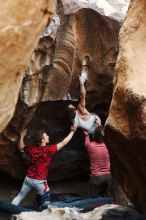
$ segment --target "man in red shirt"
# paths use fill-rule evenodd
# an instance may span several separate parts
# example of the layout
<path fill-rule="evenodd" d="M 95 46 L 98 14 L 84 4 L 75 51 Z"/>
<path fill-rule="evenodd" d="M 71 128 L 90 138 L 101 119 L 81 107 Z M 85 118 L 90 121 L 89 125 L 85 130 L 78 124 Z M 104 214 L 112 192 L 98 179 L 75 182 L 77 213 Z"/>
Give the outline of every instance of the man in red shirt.
<path fill-rule="evenodd" d="M 44 199 L 49 197 L 49 191 L 50 191 L 47 183 L 48 169 L 51 163 L 52 159 L 52 158 L 57 152 L 59 150 L 65 146 L 71 139 L 76 129 L 76 127 L 75 126 L 71 126 L 71 130 L 70 132 L 65 139 L 64 139 L 59 143 L 55 145 L 47 146 L 49 142 L 49 137 L 44 131 L 40 131 L 38 135 L 36 136 L 35 141 L 36 146 L 24 146 L 23 140 L 24 134 L 21 136 L 20 143 L 19 147 L 21 151 L 23 151 L 31 157 L 31 164 L 29 168 L 28 169 L 27 174 L 24 180 L 21 190 L 17 196 L 13 199 L 12 204 L 17 205 L 25 198 L 29 191 L 33 188 L 35 188 L 38 192 L 42 199 L 42 203 L 46 202 L 44 201 L 46 200 Z"/>
<path fill-rule="evenodd" d="M 89 155 L 90 165 L 90 171 L 89 190 L 89 194 L 91 197 L 100 196 L 104 196 L 108 188 L 111 183 L 110 164 L 109 154 L 105 144 L 104 145 L 103 136 L 103 130 L 101 126 L 97 128 L 96 128 L 94 133 L 93 135 L 94 141 L 91 142 L 89 136 L 87 132 L 85 132 L 85 146 L 87 150 Z"/>

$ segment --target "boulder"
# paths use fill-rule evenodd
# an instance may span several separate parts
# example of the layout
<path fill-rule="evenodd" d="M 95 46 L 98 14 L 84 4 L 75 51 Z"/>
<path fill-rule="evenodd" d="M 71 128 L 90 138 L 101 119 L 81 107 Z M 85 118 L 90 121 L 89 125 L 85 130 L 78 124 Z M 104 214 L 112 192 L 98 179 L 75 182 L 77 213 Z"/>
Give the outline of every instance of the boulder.
<path fill-rule="evenodd" d="M 36 47 L 38 41 L 41 33 L 46 25 L 47 21 L 51 19 L 54 13 L 56 1 L 52 0 L 37 0 L 39 1 L 32 0 L 28 1 L 18 0 L 13 1 L 9 0 L 7 1 L 1 1 L 0 27 L 0 54 L 1 58 L 0 63 L 1 68 L 0 69 L 0 107 L 1 105 L 0 114 L 0 131 L 4 130 L 4 129 L 11 119 L 14 113 L 22 81 L 24 75 L 24 71 L 29 62 L 31 56 L 35 47 Z"/>
<path fill-rule="evenodd" d="M 134 0 L 131 4 L 125 20 L 120 32 L 120 49 L 116 66 L 115 71 L 114 83 L 115 83 L 114 91 L 112 100 L 108 119 L 106 123 L 106 131 L 105 129 L 106 140 L 111 156 L 113 174 L 124 190 L 128 197 L 139 211 L 146 214 L 146 190 L 145 186 L 146 178 L 145 172 L 146 162 L 145 163 L 146 152 L 145 148 L 146 144 L 146 82 L 145 84 L 146 74 L 145 49 L 146 45 L 144 40 L 146 36 L 146 13 L 145 15 L 146 6 L 145 1 Z"/>
<path fill-rule="evenodd" d="M 30 61 L 30 64 L 25 73 L 19 98 L 13 118 L 1 135 L 0 142 L 1 149 L 6 146 L 2 159 L 4 165 L 0 165 L 0 169 L 6 172 L 13 177 L 23 178 L 29 161 L 23 159 L 18 149 L 18 145 L 20 134 L 27 125 L 28 129 L 27 136 L 35 131 L 44 127 L 51 136 L 52 142 L 60 141 L 66 135 L 69 130 L 69 126 L 65 117 L 65 104 L 79 98 L 79 82 L 78 77 L 80 73 L 81 69 L 82 60 L 87 54 L 90 58 L 88 80 L 86 83 L 87 97 L 87 108 L 91 111 L 101 115 L 103 123 L 107 116 L 112 94 L 112 84 L 114 68 L 118 51 L 118 34 L 120 26 L 119 22 L 101 15 L 91 9 L 82 9 L 71 15 L 64 15 L 61 8 L 59 14 L 55 16 L 53 24 L 50 24 L 42 35 Z M 56 180 L 73 177 L 79 174 L 88 174 L 89 166 L 88 159 L 84 149 L 83 134 L 79 131 L 73 140 L 69 145 L 54 158 L 52 166 L 49 172 L 49 179 Z M 58 101 L 63 98 L 65 101 Z M 30 142 L 25 143 L 30 145 Z"/>

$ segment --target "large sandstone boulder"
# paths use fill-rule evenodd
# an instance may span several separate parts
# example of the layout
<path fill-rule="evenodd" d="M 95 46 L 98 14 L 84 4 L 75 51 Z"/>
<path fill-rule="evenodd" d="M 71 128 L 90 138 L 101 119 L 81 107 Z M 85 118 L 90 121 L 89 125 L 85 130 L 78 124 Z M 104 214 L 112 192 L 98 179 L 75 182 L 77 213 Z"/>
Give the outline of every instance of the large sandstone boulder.
<path fill-rule="evenodd" d="M 39 1 L 32 0 L 28 1 L 18 0 L 13 1 L 11 0 L 5 1 L 1 0 L 0 5 L 1 5 L 0 22 L 0 58 L 1 56 L 0 65 L 0 102 L 0 132 L 4 129 L 14 114 L 15 106 L 17 102 L 20 88 L 23 77 L 23 73 L 29 61 L 33 51 L 36 46 L 41 33 L 43 30 L 47 22 L 52 16 L 54 14 L 55 6 L 55 0 L 37 0 Z"/>
<path fill-rule="evenodd" d="M 115 71 L 115 79 L 114 77 L 115 85 L 114 92 L 110 109 L 110 113 L 106 125 L 106 141 L 109 148 L 111 157 L 113 174 L 124 190 L 129 198 L 137 209 L 146 215 L 146 189 L 145 185 L 146 181 L 146 174 L 145 170 L 146 164 L 145 160 L 146 156 L 146 100 L 146 67 L 145 56 L 146 52 L 145 48 L 146 46 L 145 42 L 146 36 L 146 13 L 145 15 L 146 7 L 145 0 L 140 1 L 133 0 L 120 33 L 120 49 Z"/>
<path fill-rule="evenodd" d="M 56 14 L 53 22 L 41 36 L 39 43 L 32 56 L 29 67 L 25 72 L 25 76 L 23 82 L 19 99 L 14 116 L 9 124 L 0 136 L 0 144 L 2 151 L 1 150 L 2 159 L 0 156 L 3 165 L 0 165 L 0 168 L 13 177 L 23 178 L 26 170 L 27 160 L 23 159 L 18 150 L 18 143 L 21 131 L 29 124 L 26 140 L 26 144 L 32 143 L 33 133 L 43 127 L 50 135 L 53 143 L 61 140 L 69 132 L 69 125 L 66 120 L 65 111 L 65 103 L 79 98 L 79 82 L 78 77 L 80 73 L 82 60 L 87 54 L 90 58 L 90 62 L 88 80 L 86 84 L 87 94 L 87 105 L 88 109 L 99 114 L 104 121 L 107 116 L 112 94 L 112 84 L 114 68 L 116 61 L 118 50 L 118 35 L 120 26 L 119 22 L 101 15 L 91 9 L 81 9 L 72 15 L 64 15 L 61 7 L 58 19 Z M 65 178 L 73 177 L 79 174 L 88 173 L 89 165 L 83 144 L 83 134 L 79 131 L 67 147 L 56 156 L 49 172 L 49 180 L 57 180 Z M 69 99 L 61 103 L 55 102 L 50 103 L 49 101 L 58 100 L 61 99 Z"/>

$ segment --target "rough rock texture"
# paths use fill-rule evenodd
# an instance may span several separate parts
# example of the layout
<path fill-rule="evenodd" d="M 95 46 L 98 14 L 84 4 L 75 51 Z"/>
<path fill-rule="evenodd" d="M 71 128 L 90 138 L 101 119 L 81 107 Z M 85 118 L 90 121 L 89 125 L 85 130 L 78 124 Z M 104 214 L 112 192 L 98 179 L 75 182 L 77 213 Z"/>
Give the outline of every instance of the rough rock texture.
<path fill-rule="evenodd" d="M 115 19 L 119 21 L 123 21 L 124 18 L 127 11 L 127 10 L 130 0 L 115 0 L 117 1 L 109 0 L 71 0 L 73 1 L 67 0 L 62 0 L 62 1 L 64 8 L 65 13 L 68 14 L 75 12 L 82 8 L 90 8 L 96 11 L 102 15 L 110 17 Z"/>
<path fill-rule="evenodd" d="M 85 213 L 80 213 L 78 209 L 74 208 L 67 208 L 69 207 L 62 208 L 58 208 L 50 206 L 45 210 L 39 213 L 37 212 L 25 212 L 18 215 L 13 215 L 11 219 L 14 220 L 31 220 L 36 219 L 41 220 L 53 220 L 51 219 L 60 220 L 115 220 L 113 219 L 120 220 L 125 220 L 129 219 L 140 220 L 145 220 L 145 218 L 143 217 L 134 210 L 130 208 L 122 206 L 115 205 L 111 204 L 113 205 L 105 205 L 98 208 L 95 208 L 93 211 Z"/>
<path fill-rule="evenodd" d="M 21 98 L 28 106 L 32 106 L 36 104 L 40 101 L 49 101 L 64 99 L 76 100 L 79 96 L 79 87 L 78 76 L 80 73 L 82 60 L 85 55 L 90 56 L 89 79 L 86 86 L 87 92 L 87 104 L 90 103 L 89 108 L 95 111 L 97 105 L 103 105 L 102 111 L 108 111 L 112 93 L 112 87 L 113 71 L 115 64 L 118 51 L 118 34 L 120 26 L 118 22 L 115 21 L 100 15 L 96 12 L 90 9 L 83 9 L 72 15 L 64 15 L 61 19 L 61 26 L 58 31 L 56 39 L 56 45 L 54 38 L 47 36 L 43 39 L 41 39 L 38 47 L 35 51 L 31 60 L 31 64 L 26 72 L 21 93 Z M 50 63 L 46 63 L 46 57 L 48 58 Z M 44 53 L 45 55 L 45 62 L 44 59 Z M 100 111 L 99 107 L 97 111 Z"/>
<path fill-rule="evenodd" d="M 109 107 L 109 100 L 111 100 L 112 91 L 113 87 L 112 81 L 113 77 L 113 72 L 117 56 L 118 50 L 118 43 L 119 23 L 115 21 L 100 15 L 92 9 L 83 9 L 76 13 L 76 23 L 74 28 L 76 44 L 75 49 L 73 71 L 73 77 L 70 88 L 69 93 L 72 97 L 78 97 L 79 92 L 78 91 L 79 86 L 78 85 L 78 76 L 80 73 L 82 60 L 84 56 L 88 55 L 90 59 L 90 63 L 88 75 L 88 79 L 86 83 L 87 97 L 86 102 L 87 100 L 87 106 L 90 110 L 102 115 L 107 114 Z"/>
<path fill-rule="evenodd" d="M 66 94 L 71 81 L 72 73 L 72 69 L 74 54 L 75 38 L 73 30 L 74 24 L 74 16 L 70 15 L 65 15 L 62 19 L 62 25 L 58 33 L 58 35 L 56 41 L 56 45 L 55 49 L 54 58 L 51 66 L 50 66 L 48 71 L 43 71 L 44 75 L 46 72 L 46 78 L 47 78 L 43 96 L 42 101 L 52 100 L 50 101 L 62 99 Z"/>
<path fill-rule="evenodd" d="M 127 16 L 120 33 L 120 50 L 115 72 L 115 85 L 114 92 L 106 127 L 106 135 L 108 147 L 109 147 L 111 156 L 113 173 L 117 180 L 121 185 L 136 208 L 142 213 L 146 214 L 146 189 L 145 185 L 146 179 L 146 159 L 146 152 L 145 148 L 146 144 L 146 81 L 145 83 L 146 75 L 146 64 L 145 60 L 146 48 L 145 42 L 146 36 L 146 16 L 145 12 L 146 8 L 146 3 L 144 0 L 140 1 L 136 0 L 131 2 L 132 3 Z"/>
<path fill-rule="evenodd" d="M 2 156 L 0 168 L 14 177 L 23 177 L 26 169 L 26 161 L 17 150 L 17 146 L 22 130 L 29 124 L 27 136 L 31 136 L 26 144 L 30 144 L 29 140 L 33 138 L 31 134 L 43 127 L 45 128 L 53 139 L 52 142 L 57 142 L 66 135 L 69 129 L 69 125 L 65 116 L 64 101 L 60 104 L 52 102 L 52 105 L 49 101 L 63 99 L 70 99 L 65 102 L 79 98 L 79 84 L 78 77 L 80 73 L 82 60 L 85 55 L 90 56 L 90 64 L 88 78 L 86 85 L 87 93 L 87 105 L 90 110 L 99 114 L 104 121 L 108 113 L 112 92 L 112 83 L 114 68 L 118 51 L 118 34 L 120 26 L 118 22 L 100 15 L 92 9 L 81 9 L 73 15 L 63 15 L 63 8 L 60 9 L 60 21 L 57 17 L 52 27 L 56 32 L 48 36 L 47 32 L 51 32 L 49 26 L 46 32 L 42 35 L 38 46 L 35 50 L 31 59 L 29 67 L 26 71 L 19 99 L 14 116 L 10 123 L 1 135 L 0 142 L 1 150 L 5 145 L 5 153 L 1 152 Z M 49 179 L 53 180 L 72 177 L 88 171 L 88 164 L 87 159 L 83 145 L 83 136 L 78 134 L 64 151 L 59 153 L 53 163 L 50 172 Z M 59 21 L 61 25 L 59 28 Z"/>
<path fill-rule="evenodd" d="M 8 123 L 13 116 L 19 93 L 23 77 L 23 73 L 28 63 L 33 51 L 37 44 L 40 35 L 47 22 L 53 15 L 55 8 L 55 0 L 37 0 L 39 1 L 31 0 L 29 1 L 17 0 L 14 1 L 10 0 L 7 1 L 1 1 L 0 26 L 0 54 L 1 58 L 0 63 L 0 100 L 0 131 L 2 131 Z"/>

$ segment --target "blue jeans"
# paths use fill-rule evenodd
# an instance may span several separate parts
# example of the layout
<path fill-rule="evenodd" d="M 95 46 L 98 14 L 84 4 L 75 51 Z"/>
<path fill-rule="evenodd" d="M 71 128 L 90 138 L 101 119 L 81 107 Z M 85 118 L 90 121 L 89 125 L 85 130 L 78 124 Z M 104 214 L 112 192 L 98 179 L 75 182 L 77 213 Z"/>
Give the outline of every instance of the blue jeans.
<path fill-rule="evenodd" d="M 50 190 L 47 183 L 47 180 L 39 180 L 30 178 L 26 176 L 23 183 L 22 187 L 19 193 L 13 200 L 11 203 L 15 205 L 19 205 L 19 204 L 22 200 L 23 199 L 25 198 L 29 191 L 33 188 L 37 190 L 39 195 L 43 196 L 45 194 L 49 192 Z"/>

